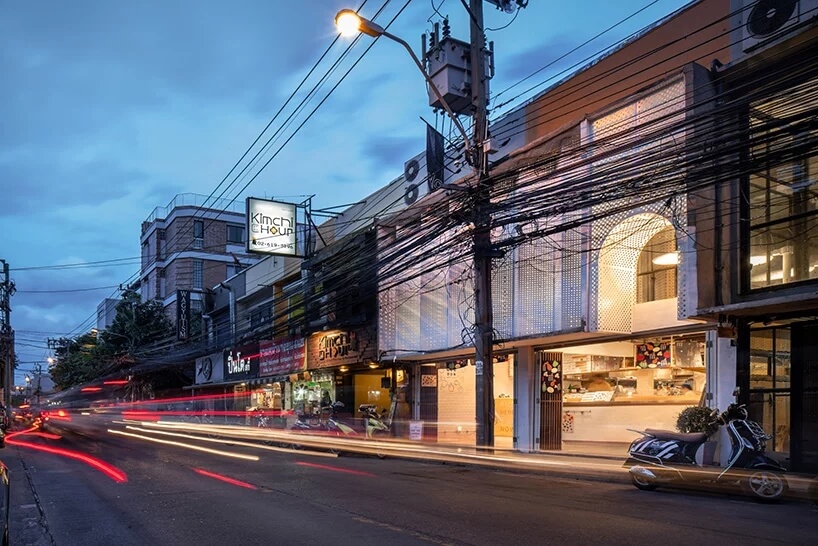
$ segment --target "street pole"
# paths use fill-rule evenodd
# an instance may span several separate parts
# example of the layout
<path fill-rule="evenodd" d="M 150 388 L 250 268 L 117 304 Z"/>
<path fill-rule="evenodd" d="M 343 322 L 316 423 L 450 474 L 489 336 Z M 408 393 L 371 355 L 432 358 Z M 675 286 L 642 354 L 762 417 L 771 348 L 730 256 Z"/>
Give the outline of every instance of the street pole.
<path fill-rule="evenodd" d="M 35 391 L 37 403 L 37 407 L 39 408 L 40 404 L 41 376 L 42 370 L 40 362 L 35 364 L 36 384 Z"/>
<path fill-rule="evenodd" d="M 0 284 L 0 351 L 3 355 L 3 361 L 4 367 L 3 372 L 3 384 L 4 388 L 3 395 L 6 414 L 6 422 L 11 424 L 11 392 L 13 380 L 12 365 L 13 367 L 13 338 L 10 320 L 10 298 L 14 291 L 14 287 L 9 275 L 9 264 L 4 260 L 0 259 L 3 266 L 3 278 Z"/>
<path fill-rule="evenodd" d="M 474 130 L 474 138 L 472 159 L 477 179 L 474 209 L 474 229 L 473 233 L 475 289 L 475 350 L 477 446 L 494 446 L 494 422 L 495 418 L 493 386 L 493 319 L 491 285 L 491 219 L 488 209 L 490 202 L 490 187 L 488 163 L 484 145 L 487 139 L 488 122 L 487 117 L 487 99 L 485 73 L 485 37 L 483 29 L 483 0 L 470 0 L 470 39 L 471 83 Z"/>

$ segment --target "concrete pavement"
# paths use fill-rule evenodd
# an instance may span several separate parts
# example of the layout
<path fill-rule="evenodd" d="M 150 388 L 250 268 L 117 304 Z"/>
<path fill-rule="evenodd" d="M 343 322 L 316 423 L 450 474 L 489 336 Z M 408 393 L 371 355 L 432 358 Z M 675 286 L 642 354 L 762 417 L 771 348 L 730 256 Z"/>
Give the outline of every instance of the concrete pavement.
<path fill-rule="evenodd" d="M 12 545 L 29 546 L 44 546 L 54 544 L 46 523 L 39 497 L 32 486 L 30 473 L 24 457 L 19 448 L 8 445 L 5 449 L 0 450 L 0 460 L 9 468 L 10 488 L 10 540 Z"/>

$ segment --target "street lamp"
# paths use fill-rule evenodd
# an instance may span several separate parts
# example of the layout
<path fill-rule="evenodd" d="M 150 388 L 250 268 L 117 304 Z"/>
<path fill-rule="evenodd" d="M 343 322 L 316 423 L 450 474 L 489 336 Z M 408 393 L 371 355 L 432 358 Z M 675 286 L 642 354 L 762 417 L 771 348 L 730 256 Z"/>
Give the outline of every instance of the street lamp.
<path fill-rule="evenodd" d="M 460 132 L 468 154 L 471 150 L 470 141 L 464 128 L 455 114 L 425 70 L 422 64 L 408 43 L 402 39 L 390 33 L 376 23 L 362 17 L 352 9 L 343 9 L 336 14 L 335 23 L 341 35 L 349 37 L 359 32 L 375 38 L 383 36 L 403 46 L 408 52 L 442 106 Z"/>

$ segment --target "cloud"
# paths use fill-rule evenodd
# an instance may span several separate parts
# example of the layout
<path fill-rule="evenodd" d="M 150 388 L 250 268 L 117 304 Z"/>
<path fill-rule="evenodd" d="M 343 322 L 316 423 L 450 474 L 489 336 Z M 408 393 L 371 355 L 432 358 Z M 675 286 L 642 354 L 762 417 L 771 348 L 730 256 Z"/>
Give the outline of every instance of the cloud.
<path fill-rule="evenodd" d="M 366 139 L 364 146 L 364 153 L 372 165 L 373 170 L 391 169 L 397 166 L 403 166 L 403 163 L 417 153 L 416 147 L 418 143 L 418 139 L 413 137 L 391 136 L 380 136 Z"/>

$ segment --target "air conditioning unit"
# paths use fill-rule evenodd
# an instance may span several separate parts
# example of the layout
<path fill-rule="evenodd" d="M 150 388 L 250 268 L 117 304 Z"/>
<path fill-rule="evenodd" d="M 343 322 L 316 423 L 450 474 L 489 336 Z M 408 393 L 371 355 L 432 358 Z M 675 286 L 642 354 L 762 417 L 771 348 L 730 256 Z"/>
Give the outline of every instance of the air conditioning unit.
<path fill-rule="evenodd" d="M 740 24 L 743 51 L 748 52 L 768 44 L 785 36 L 796 27 L 818 16 L 818 0 L 743 0 L 743 8 L 740 13 Z"/>
<path fill-rule="evenodd" d="M 406 184 L 404 188 L 404 202 L 406 206 L 410 206 L 416 202 L 421 196 L 421 190 L 428 175 L 426 165 L 425 154 L 419 154 L 419 155 L 405 162 L 404 169 L 404 176 Z"/>

